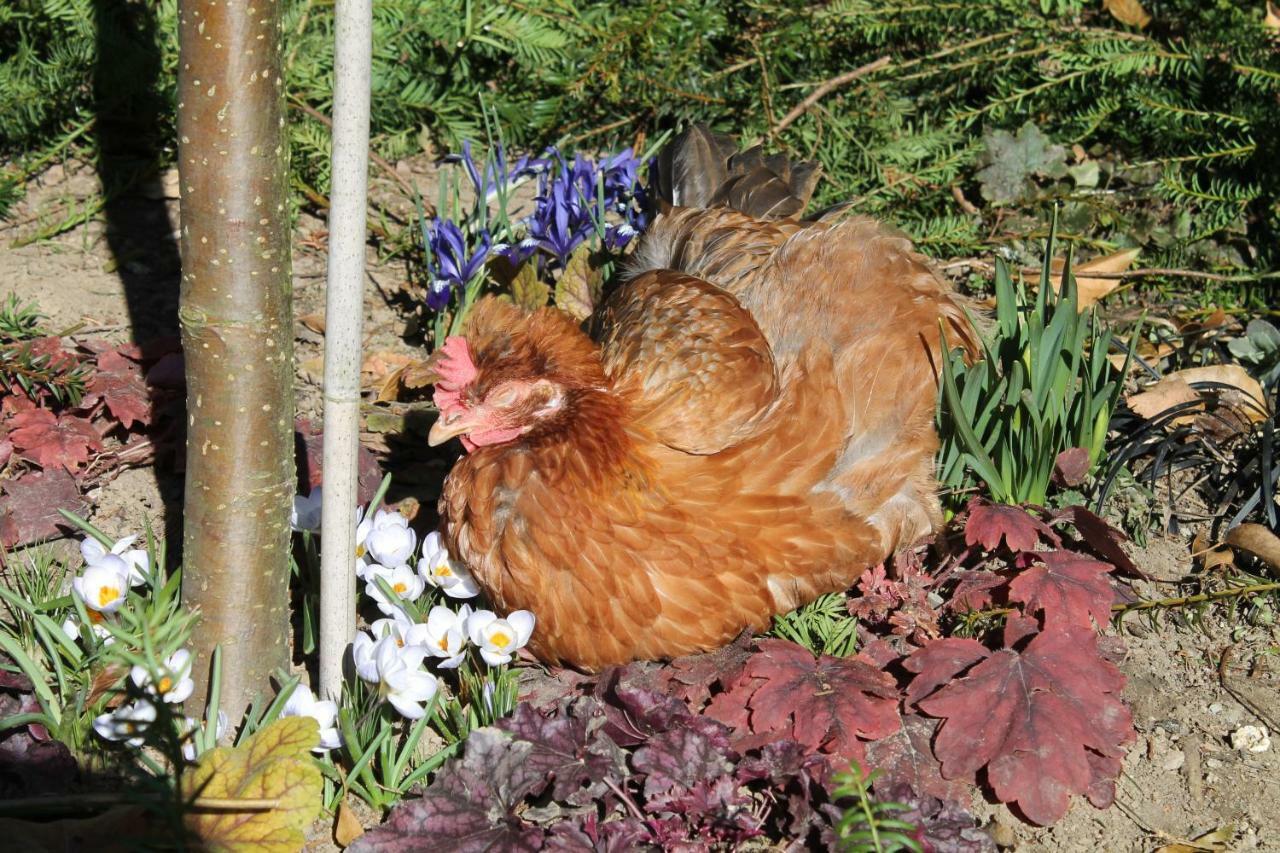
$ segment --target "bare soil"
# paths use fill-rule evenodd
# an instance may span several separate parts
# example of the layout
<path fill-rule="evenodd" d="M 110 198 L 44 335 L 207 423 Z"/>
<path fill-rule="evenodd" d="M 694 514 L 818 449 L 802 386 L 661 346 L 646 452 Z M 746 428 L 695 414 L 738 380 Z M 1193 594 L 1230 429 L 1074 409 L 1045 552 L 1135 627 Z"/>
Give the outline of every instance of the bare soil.
<path fill-rule="evenodd" d="M 1021 851 L 1150 851 L 1229 827 L 1227 847 L 1186 847 L 1181 849 L 1280 850 L 1280 742 L 1262 754 L 1233 750 L 1230 735 L 1242 725 L 1258 725 L 1275 734 L 1280 710 L 1280 637 L 1274 627 L 1227 622 L 1220 610 L 1182 611 L 1154 618 L 1132 614 L 1125 622 L 1127 693 L 1139 734 L 1119 781 L 1115 806 L 1102 812 L 1079 800 L 1065 819 L 1049 829 L 1028 826 L 1005 807 L 975 800 L 975 809 L 1003 845 Z M 174 234 L 178 217 L 175 182 L 171 176 L 112 206 L 109 226 L 101 215 L 59 236 L 15 248 L 10 244 L 57 220 L 95 194 L 99 181 L 89 166 L 73 163 L 53 167 L 39 179 L 9 225 L 0 228 L 0 299 L 15 291 L 21 299 L 37 301 L 55 330 L 80 325 L 77 335 L 123 342 L 176 334 L 177 254 Z M 293 275 L 296 316 L 295 333 L 297 414 L 320 421 L 321 337 L 313 328 L 324 309 L 324 221 L 303 213 L 295 226 Z M 173 539 L 181 525 L 181 475 L 153 467 L 123 471 L 90 495 L 93 522 L 114 533 L 139 531 L 146 519 Z M 365 354 L 419 355 L 405 262 L 370 248 L 365 327 Z M 1147 546 L 1133 548 L 1134 561 L 1157 580 L 1140 584 L 1143 597 L 1172 596 L 1176 580 L 1194 571 L 1186 538 L 1157 535 Z M 392 214 L 410 222 L 413 210 L 387 176 L 373 173 L 374 192 Z M 435 198 L 436 174 L 424 159 L 397 165 L 399 175 L 419 185 L 425 198 Z M 316 825 L 308 850 L 333 849 L 326 826 Z M 432 502 L 431 487 L 422 486 L 421 501 Z M 362 811 L 366 825 L 377 818 Z"/>

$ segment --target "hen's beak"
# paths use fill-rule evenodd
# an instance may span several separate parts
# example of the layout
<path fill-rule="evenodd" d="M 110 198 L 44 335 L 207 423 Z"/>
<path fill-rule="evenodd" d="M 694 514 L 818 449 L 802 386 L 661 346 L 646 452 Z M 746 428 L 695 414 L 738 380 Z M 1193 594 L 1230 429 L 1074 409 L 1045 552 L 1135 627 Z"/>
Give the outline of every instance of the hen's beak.
<path fill-rule="evenodd" d="M 428 445 L 434 447 L 439 445 L 456 436 L 470 432 L 476 427 L 475 418 L 465 411 L 454 411 L 447 414 L 441 413 L 432 427 L 428 436 Z"/>

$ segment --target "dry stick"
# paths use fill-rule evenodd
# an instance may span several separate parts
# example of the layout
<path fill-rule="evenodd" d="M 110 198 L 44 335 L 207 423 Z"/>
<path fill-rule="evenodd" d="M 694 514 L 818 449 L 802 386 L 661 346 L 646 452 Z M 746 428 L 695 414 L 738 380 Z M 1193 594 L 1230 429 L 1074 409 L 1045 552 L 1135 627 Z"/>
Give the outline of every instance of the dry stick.
<path fill-rule="evenodd" d="M 775 136 L 784 130 L 832 91 L 857 79 L 885 68 L 891 64 L 891 57 L 883 56 L 878 59 L 826 81 L 821 84 L 777 123 L 770 131 L 769 136 Z"/>
<path fill-rule="evenodd" d="M 95 808 L 122 805 L 132 805 L 149 802 L 173 802 L 172 797 L 119 793 L 83 793 L 67 796 L 41 796 L 0 800 L 0 813 L 15 813 L 24 814 L 34 811 L 78 812 Z M 198 797 L 192 800 L 182 802 L 185 809 L 197 811 L 263 812 L 277 809 L 280 805 L 279 798 L 218 798 Z"/>
<path fill-rule="evenodd" d="M 1079 278 L 1106 279 L 1125 279 L 1158 276 L 1180 277 L 1221 282 L 1244 282 L 1280 278 L 1280 270 L 1252 275 L 1229 275 L 1174 268 L 1140 268 L 1138 269 L 1116 272 L 1093 271 L 1076 269 L 1073 273 Z M 947 262 L 938 268 L 943 272 L 966 267 L 975 267 L 989 272 L 995 269 L 994 264 L 977 258 L 964 258 Z M 1041 267 L 1024 267 L 1019 270 L 1024 275 L 1039 276 Z"/>
<path fill-rule="evenodd" d="M 412 196 L 418 195 L 417 187 L 397 172 L 392 164 L 374 152 L 369 151 L 369 159 L 389 176 L 398 183 Z M 291 105 L 319 121 L 332 131 L 333 127 L 333 121 L 318 110 L 304 102 L 291 98 L 290 101 Z"/>
<path fill-rule="evenodd" d="M 351 567 L 356 544 L 352 512 L 357 500 L 357 458 L 360 418 L 360 363 L 365 265 L 372 46 L 372 0 L 336 0 L 336 9 L 331 208 L 328 224 L 330 250 L 326 288 L 326 332 L 324 348 L 324 390 L 322 467 L 325 477 L 322 505 L 320 593 L 319 692 L 327 699 L 338 700 L 342 692 L 344 662 L 355 633 L 356 605 L 355 577 Z"/>

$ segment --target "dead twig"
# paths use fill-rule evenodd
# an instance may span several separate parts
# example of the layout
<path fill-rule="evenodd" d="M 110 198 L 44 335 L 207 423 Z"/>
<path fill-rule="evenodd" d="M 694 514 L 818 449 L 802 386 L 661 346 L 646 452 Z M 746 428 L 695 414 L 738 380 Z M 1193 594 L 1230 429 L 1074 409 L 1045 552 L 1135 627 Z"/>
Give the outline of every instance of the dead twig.
<path fill-rule="evenodd" d="M 1178 277 L 1219 282 L 1248 282 L 1280 278 L 1280 270 L 1272 271 L 1257 274 L 1245 274 L 1231 275 L 1176 268 L 1140 268 L 1126 271 L 1112 272 L 1090 270 L 1079 274 L 1092 279 L 1129 279 L 1156 276 Z M 966 268 L 974 268 L 987 272 L 994 272 L 995 267 L 993 263 L 977 258 L 963 258 L 949 261 L 938 267 L 943 272 Z M 1023 275 L 1039 276 L 1041 267 L 1024 267 L 1019 270 Z"/>
<path fill-rule="evenodd" d="M 824 81 L 776 124 L 771 128 L 769 136 L 776 136 L 803 115 L 829 93 L 859 78 L 883 69 L 891 65 L 891 59 L 888 55 L 882 57 L 853 70 Z"/>

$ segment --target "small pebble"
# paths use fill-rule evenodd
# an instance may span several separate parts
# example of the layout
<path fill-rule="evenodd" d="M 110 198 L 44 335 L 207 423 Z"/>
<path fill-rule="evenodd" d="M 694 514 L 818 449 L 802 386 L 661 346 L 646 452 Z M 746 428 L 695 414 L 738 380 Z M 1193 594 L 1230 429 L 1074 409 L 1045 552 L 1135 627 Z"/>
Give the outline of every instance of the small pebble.
<path fill-rule="evenodd" d="M 1162 765 L 1164 770 L 1171 771 L 1176 771 L 1181 769 L 1185 763 L 1185 756 L 1180 750 L 1169 754 L 1164 760 Z"/>
<path fill-rule="evenodd" d="M 1209 705 L 1207 709 L 1209 713 L 1216 715 L 1221 714 L 1224 709 L 1224 707 L 1221 703 L 1215 702 Z"/>
<path fill-rule="evenodd" d="M 993 842 L 1000 848 L 1010 848 L 1016 845 L 1017 841 L 1016 833 L 1010 826 L 997 819 L 990 824 L 987 831 Z"/>
<path fill-rule="evenodd" d="M 1183 729 L 1181 722 L 1175 719 L 1167 718 L 1156 721 L 1155 725 L 1159 728 L 1172 735 L 1177 735 L 1182 733 Z"/>
<path fill-rule="evenodd" d="M 1271 741 L 1266 728 L 1252 725 L 1245 725 L 1235 730 L 1231 735 L 1231 743 L 1233 748 L 1239 751 L 1245 751 L 1253 753 L 1262 753 L 1268 751 L 1271 746 Z"/>
<path fill-rule="evenodd" d="M 1209 768 L 1214 769 L 1220 768 L 1224 765 L 1220 759 L 1209 758 L 1204 760 L 1204 765 Z"/>

